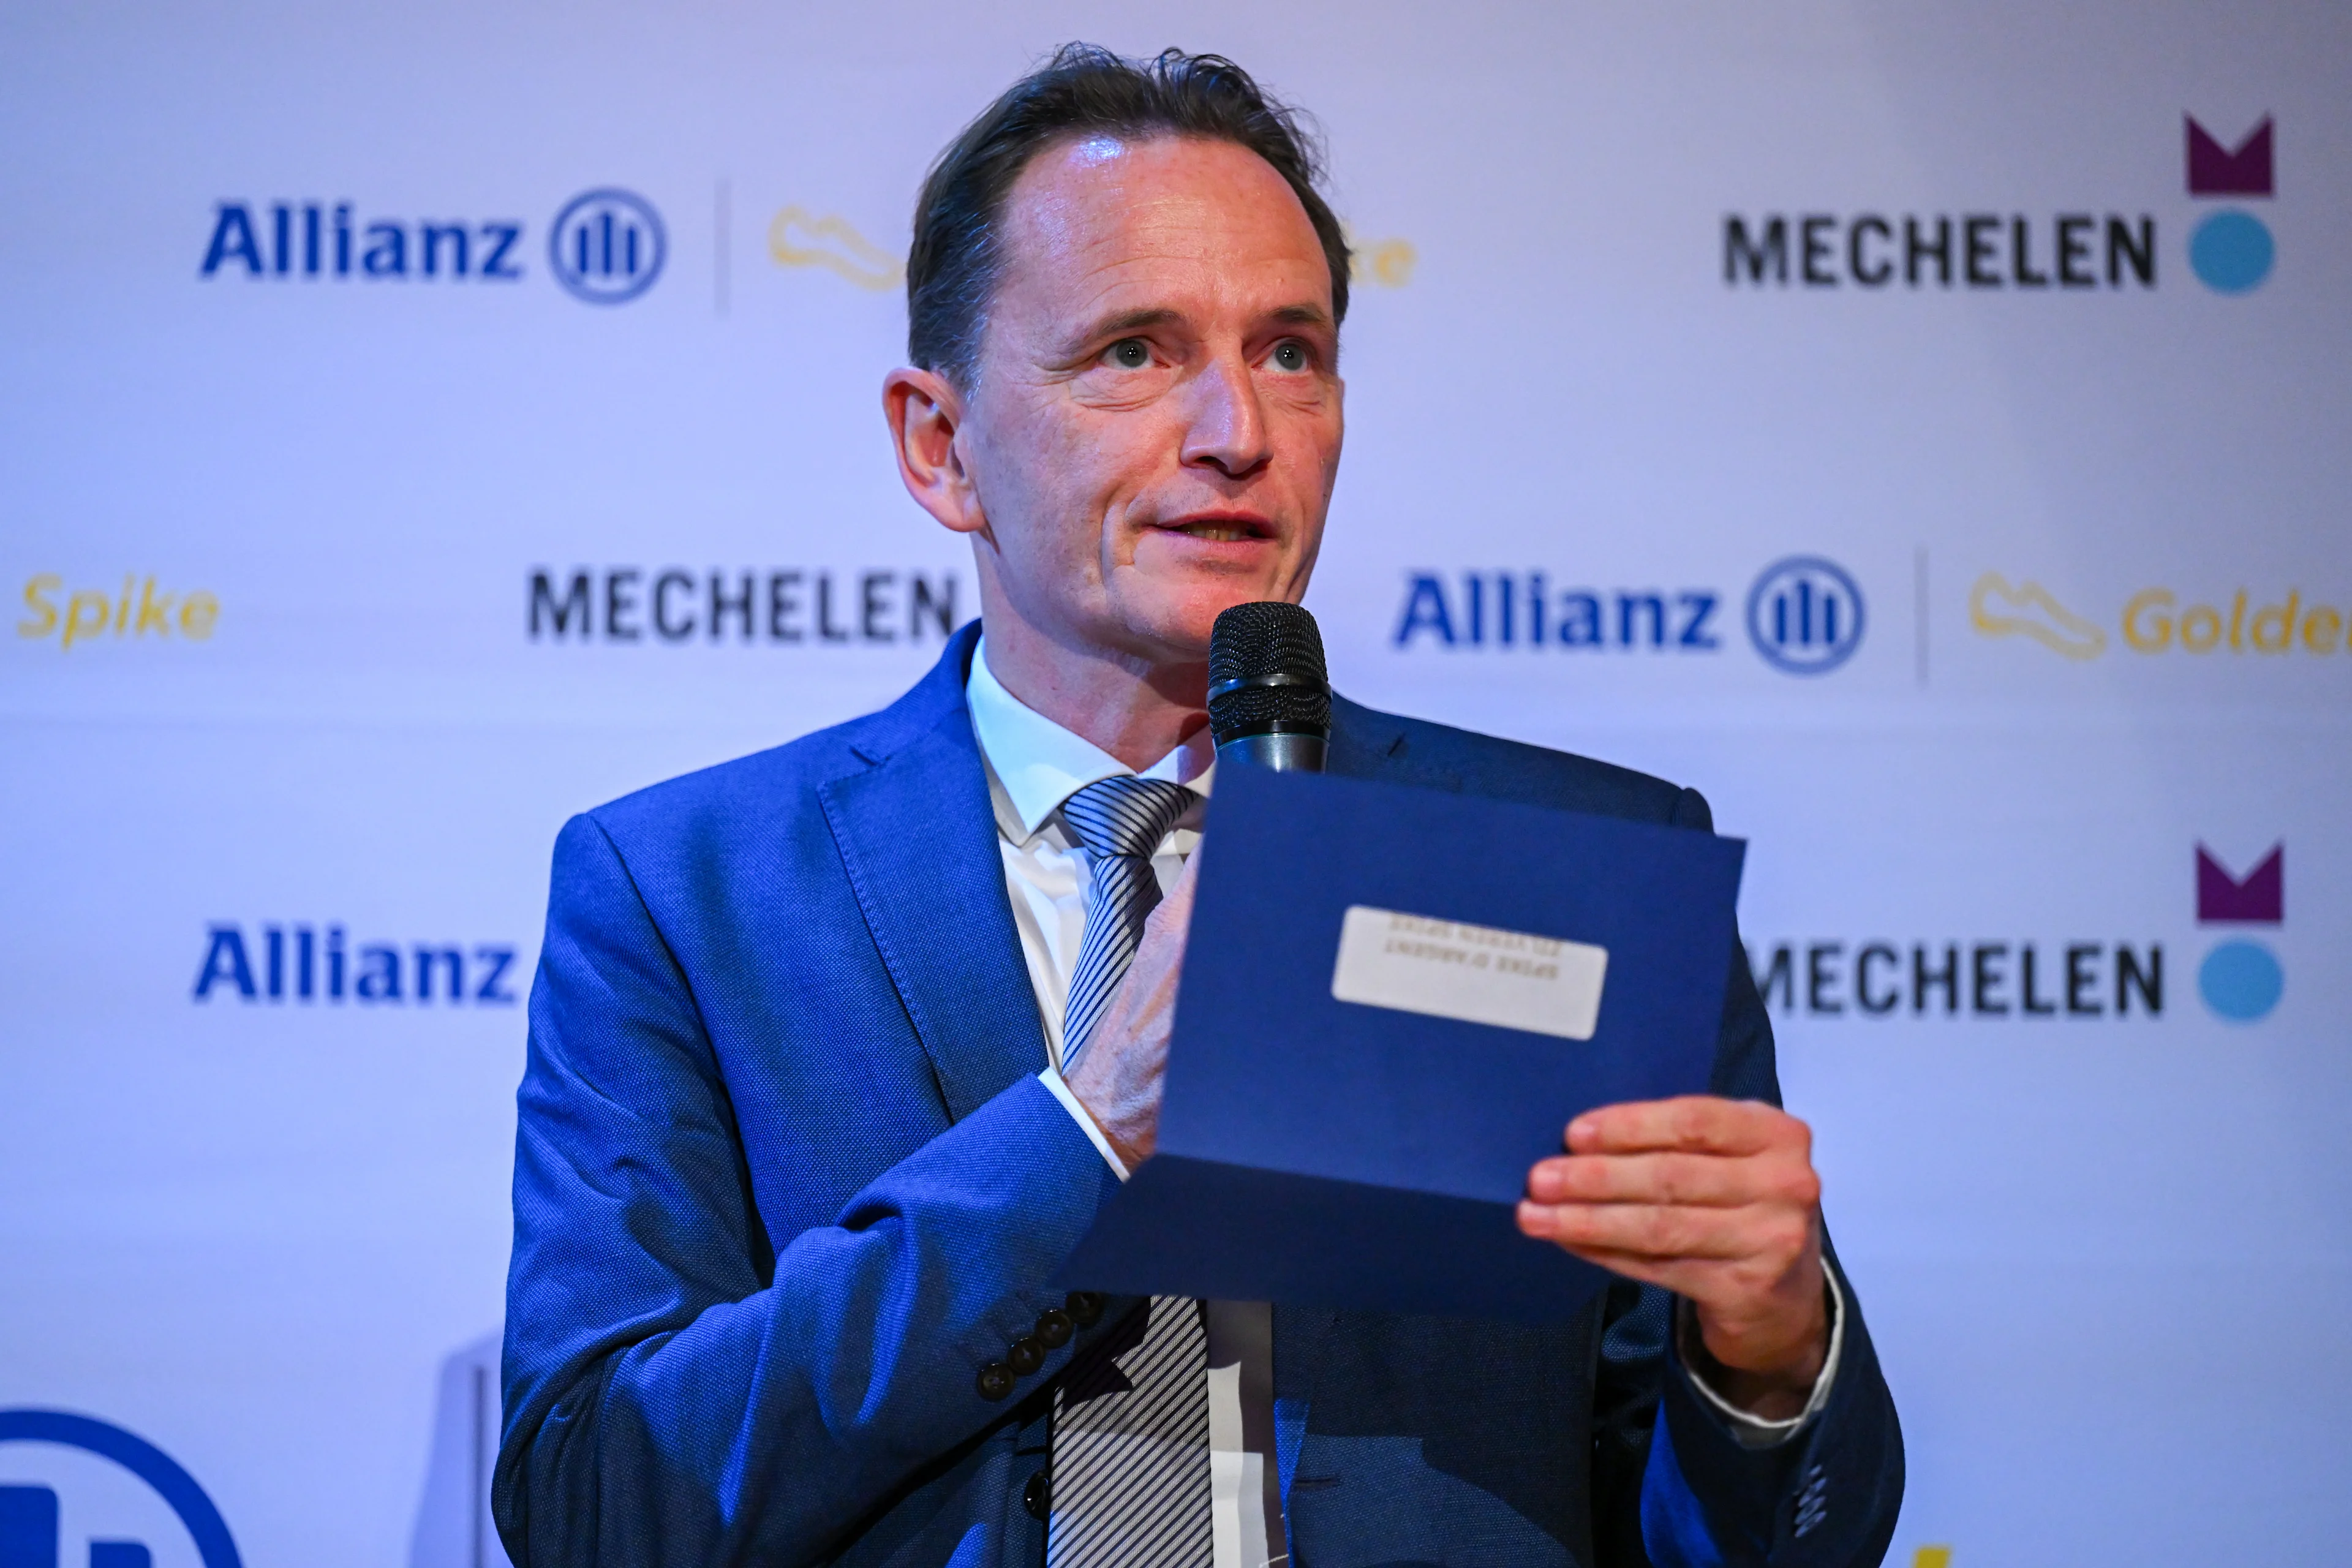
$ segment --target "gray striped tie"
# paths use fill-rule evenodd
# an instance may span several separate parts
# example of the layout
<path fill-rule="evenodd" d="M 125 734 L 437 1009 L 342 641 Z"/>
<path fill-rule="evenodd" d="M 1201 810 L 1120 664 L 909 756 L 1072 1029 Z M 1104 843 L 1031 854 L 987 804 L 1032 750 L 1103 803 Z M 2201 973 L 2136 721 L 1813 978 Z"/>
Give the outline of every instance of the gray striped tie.
<path fill-rule="evenodd" d="M 1183 1298 L 1154 1298 L 1148 1310 L 1076 1363 L 1058 1390 L 1053 1428 L 1048 1568 L 1212 1568 L 1213 1554 L 1206 1336 L 1199 1303 Z M 1064 1071 L 1074 1064 L 1136 953 L 1147 917 L 1160 899 L 1150 857 L 1192 799 L 1190 792 L 1172 783 L 1122 776 L 1100 780 L 1074 794 L 1062 806 L 1062 820 L 1088 856 L 1090 900 L 1065 1016 Z"/>

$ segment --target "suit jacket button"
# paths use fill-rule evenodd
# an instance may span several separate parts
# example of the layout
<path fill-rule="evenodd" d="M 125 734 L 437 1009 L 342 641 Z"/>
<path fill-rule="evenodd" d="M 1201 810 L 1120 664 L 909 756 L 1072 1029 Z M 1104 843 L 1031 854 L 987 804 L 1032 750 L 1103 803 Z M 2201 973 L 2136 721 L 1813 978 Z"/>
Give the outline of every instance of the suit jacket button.
<path fill-rule="evenodd" d="M 976 1382 L 977 1391 L 982 1398 L 992 1402 L 1003 1400 L 1014 1388 L 1015 1379 L 1011 1368 L 1002 1362 L 991 1362 L 981 1370 Z"/>
<path fill-rule="evenodd" d="M 1057 1349 L 1068 1342 L 1075 1330 L 1074 1319 L 1067 1311 L 1058 1309 L 1050 1309 L 1039 1314 L 1034 1332 L 1035 1338 L 1048 1350 Z"/>
<path fill-rule="evenodd" d="M 1049 1517 L 1051 1503 L 1051 1489 L 1049 1470 L 1040 1469 L 1030 1477 L 1024 1487 L 1022 1499 L 1024 1507 L 1032 1517 L 1043 1521 Z"/>
<path fill-rule="evenodd" d="M 1104 1307 L 1103 1298 L 1097 1292 L 1070 1292 L 1066 1300 L 1066 1310 L 1079 1328 L 1091 1328 L 1100 1320 Z"/>
<path fill-rule="evenodd" d="M 1046 1350 L 1036 1339 L 1025 1336 L 1014 1342 L 1009 1348 L 1006 1361 L 1013 1372 L 1025 1377 L 1035 1373 L 1043 1366 Z"/>

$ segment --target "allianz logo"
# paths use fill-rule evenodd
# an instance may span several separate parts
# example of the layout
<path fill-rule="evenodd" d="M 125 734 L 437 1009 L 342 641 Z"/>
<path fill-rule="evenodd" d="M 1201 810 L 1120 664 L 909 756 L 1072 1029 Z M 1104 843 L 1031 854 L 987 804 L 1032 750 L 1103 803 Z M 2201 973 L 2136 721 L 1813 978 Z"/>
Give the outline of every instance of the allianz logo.
<path fill-rule="evenodd" d="M 521 1000 L 515 990 L 518 945 L 510 942 L 352 941 L 343 923 L 294 921 L 256 921 L 250 928 L 239 921 L 213 922 L 207 929 L 191 995 L 197 1004 L 231 996 L 248 1004 L 331 1005 L 510 1006 Z"/>
<path fill-rule="evenodd" d="M 10 1568 L 52 1568 L 86 1560 L 91 1568 L 148 1568 L 159 1558 L 169 1564 L 195 1561 L 209 1568 L 236 1568 L 242 1560 L 227 1521 L 194 1476 L 153 1443 L 125 1428 L 78 1413 L 47 1407 L 0 1408 L 0 1448 L 7 1454 L 0 1476 L 0 1563 Z M 89 1468 L 89 1460 L 104 1461 L 120 1477 Z"/>
<path fill-rule="evenodd" d="M 410 217 L 362 212 L 353 201 L 318 198 L 264 201 L 218 200 L 197 276 L 205 280 L 234 277 L 257 281 L 511 284 L 523 280 L 531 264 L 525 221 L 510 216 L 478 219 L 442 216 Z M 549 226 L 543 259 L 551 276 L 571 295 L 591 304 L 621 304 L 642 296 L 660 278 L 667 259 L 667 229 L 654 204 L 631 192 L 609 185 L 583 192 L 560 207 Z"/>
<path fill-rule="evenodd" d="M 2292 585 L 2263 591 L 2239 585 L 2222 592 L 2148 585 L 2124 598 L 2106 614 L 2084 613 L 2033 579 L 2011 580 L 1998 572 L 1986 572 L 1973 583 L 1968 597 L 1969 623 L 1978 637 L 2032 643 L 2072 661 L 2097 659 L 2116 644 L 2138 656 L 2243 657 L 2331 656 L 2352 651 L 2352 611 Z"/>
<path fill-rule="evenodd" d="M 1398 650 L 1507 651 L 1690 656 L 1718 654 L 1742 628 L 1753 651 L 1771 668 L 1793 676 L 1824 675 L 1844 665 L 1861 647 L 1869 619 L 1864 596 L 1853 574 L 1824 556 L 1794 554 L 1772 562 L 1756 576 L 1737 612 L 1717 586 L 1602 587 L 1578 584 L 1570 574 L 1538 567 L 1519 571 L 1409 572 L 1390 642 Z M 1737 614 L 1738 627 L 1725 625 Z"/>

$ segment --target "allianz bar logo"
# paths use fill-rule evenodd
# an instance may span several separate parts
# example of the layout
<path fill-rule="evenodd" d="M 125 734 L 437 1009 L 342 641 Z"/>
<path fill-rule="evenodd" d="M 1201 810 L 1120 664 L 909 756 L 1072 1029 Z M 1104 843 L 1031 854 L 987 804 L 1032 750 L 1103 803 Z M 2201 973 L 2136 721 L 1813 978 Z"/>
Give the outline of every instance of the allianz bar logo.
<path fill-rule="evenodd" d="M 875 647 L 943 641 L 957 626 L 960 585 L 954 573 L 895 568 L 835 569 L 795 567 L 688 569 L 682 566 L 585 565 L 568 568 L 534 567 L 528 573 L 526 626 L 530 642 L 656 646 Z"/>
<path fill-rule="evenodd" d="M 1830 1019 L 1941 1016 L 1987 1021 L 2161 1019 L 2168 1004 L 2167 951 L 2163 941 L 1881 939 L 1783 941 L 1750 953 L 1751 971 L 1767 1006 L 1782 1015 Z M 2200 958 L 2195 978 L 2198 997 L 2214 1016 L 2233 1024 L 2253 1023 L 2273 1012 L 2284 992 L 2284 970 L 2272 946 L 2250 935 L 2224 935 Z M 2240 876 L 2201 842 L 2194 850 L 2194 909 L 2199 926 L 2278 929 L 2284 925 L 2284 843 Z"/>
<path fill-rule="evenodd" d="M 203 1568 L 242 1568 L 238 1547 L 219 1509 L 193 1474 L 156 1445 L 121 1426 L 79 1413 L 44 1408 L 0 1408 L 0 1446 L 23 1445 L 26 1452 L 7 1452 L 7 1480 L 0 1483 L 0 1563 L 8 1568 L 60 1568 L 87 1562 L 89 1568 L 150 1568 L 159 1556 L 167 1563 L 196 1563 Z M 121 1487 L 114 1471 L 139 1482 L 137 1489 Z"/>
<path fill-rule="evenodd" d="M 1825 675 L 1845 665 L 1861 647 L 1869 620 L 1865 598 L 1853 574 L 1820 554 L 1784 556 L 1763 568 L 1738 599 L 1717 586 L 1600 586 L 1552 569 L 1409 573 L 1390 642 L 1399 651 L 1555 653 L 1574 656 L 1645 655 L 1677 658 L 1717 655 L 1741 637 L 1769 667 L 1799 677 Z"/>
<path fill-rule="evenodd" d="M 2021 290 L 2153 290 L 2159 278 L 2159 218 L 2156 211 L 2084 207 L 2038 213 L 1990 210 L 1930 213 L 1878 211 L 1731 213 L 1723 219 L 1720 270 L 1729 288 Z M 2183 115 L 2185 194 L 2195 203 L 2273 198 L 2275 192 L 2274 124 L 2266 114 L 2233 144 L 2225 143 L 2191 115 Z M 2185 253 L 2192 274 L 2216 293 L 2239 295 L 2257 288 L 2271 273 L 2276 250 L 2269 226 L 2242 205 L 2231 205 L 2195 220 Z"/>
<path fill-rule="evenodd" d="M 574 298 L 592 304 L 618 305 L 641 298 L 661 277 L 668 258 L 667 229 L 657 208 L 643 196 L 612 185 L 580 192 L 559 208 L 548 226 L 542 254 L 535 259 L 528 224 L 519 217 L 399 216 L 364 210 L 353 199 L 218 199 L 196 276 L 203 281 L 504 286 L 521 283 L 542 260 L 551 278 Z"/>

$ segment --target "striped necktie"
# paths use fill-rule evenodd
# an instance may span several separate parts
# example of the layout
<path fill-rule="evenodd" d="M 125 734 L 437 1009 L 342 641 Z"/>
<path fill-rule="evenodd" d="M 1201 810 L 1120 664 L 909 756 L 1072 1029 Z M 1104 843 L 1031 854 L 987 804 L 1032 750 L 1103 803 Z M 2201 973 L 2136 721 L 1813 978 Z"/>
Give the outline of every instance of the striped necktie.
<path fill-rule="evenodd" d="M 1213 1568 L 1213 1552 L 1206 1335 L 1200 1303 L 1184 1298 L 1154 1298 L 1148 1308 L 1074 1364 L 1058 1389 L 1053 1424 L 1047 1568 Z M 1063 1067 L 1074 1065 L 1133 959 L 1148 917 L 1161 897 L 1150 859 L 1192 800 L 1192 793 L 1170 782 L 1116 775 L 1079 789 L 1061 807 L 1063 822 L 1088 857 L 1089 897 L 1079 955 L 1065 1014 Z"/>

